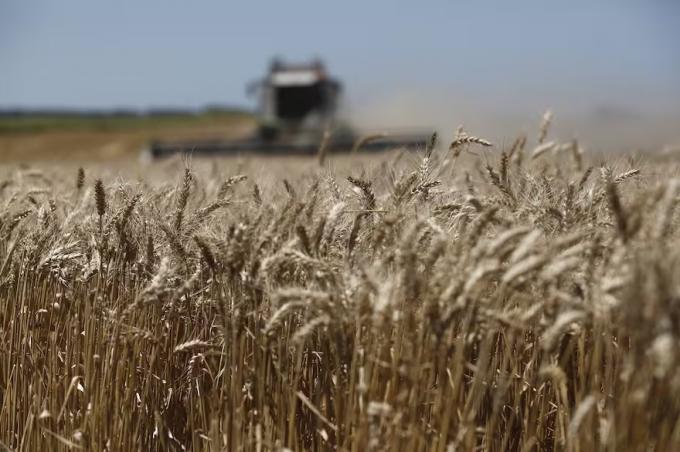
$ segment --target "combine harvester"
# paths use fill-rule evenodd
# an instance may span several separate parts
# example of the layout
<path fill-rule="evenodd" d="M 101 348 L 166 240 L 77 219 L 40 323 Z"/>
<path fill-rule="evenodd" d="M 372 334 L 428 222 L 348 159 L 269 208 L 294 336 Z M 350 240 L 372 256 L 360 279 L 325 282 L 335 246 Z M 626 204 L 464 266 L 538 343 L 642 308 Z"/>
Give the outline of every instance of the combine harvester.
<path fill-rule="evenodd" d="M 267 77 L 248 86 L 248 93 L 259 97 L 258 124 L 255 135 L 246 139 L 229 141 L 215 140 L 170 142 L 153 141 L 147 151 L 153 159 L 180 153 L 196 155 L 225 155 L 246 153 L 315 155 L 322 146 L 325 152 L 347 152 L 355 149 L 360 145 L 362 151 L 375 151 L 398 148 L 424 147 L 431 134 L 427 133 L 378 133 L 367 131 L 361 133 L 336 118 L 336 114 L 341 90 L 340 83 L 328 75 L 323 64 L 319 61 L 300 65 L 292 65 L 273 60 Z"/>

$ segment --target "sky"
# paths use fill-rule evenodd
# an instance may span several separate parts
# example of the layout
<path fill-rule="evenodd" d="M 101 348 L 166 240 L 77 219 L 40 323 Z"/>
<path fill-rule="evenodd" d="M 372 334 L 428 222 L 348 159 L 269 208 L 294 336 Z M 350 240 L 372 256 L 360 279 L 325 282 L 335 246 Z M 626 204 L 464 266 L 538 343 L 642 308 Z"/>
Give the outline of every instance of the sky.
<path fill-rule="evenodd" d="M 320 56 L 345 86 L 346 106 L 355 117 L 378 123 L 447 117 L 446 121 L 465 118 L 480 124 L 492 117 L 499 124 L 524 115 L 538 117 L 547 106 L 565 118 L 585 117 L 622 122 L 638 119 L 680 118 L 680 2 L 674 0 L 468 1 L 295 1 L 182 1 L 0 0 L 0 108 L 18 107 L 137 108 L 164 107 L 201 107 L 212 103 L 251 107 L 254 101 L 246 97 L 245 84 L 263 75 L 272 56 L 298 61 Z"/>

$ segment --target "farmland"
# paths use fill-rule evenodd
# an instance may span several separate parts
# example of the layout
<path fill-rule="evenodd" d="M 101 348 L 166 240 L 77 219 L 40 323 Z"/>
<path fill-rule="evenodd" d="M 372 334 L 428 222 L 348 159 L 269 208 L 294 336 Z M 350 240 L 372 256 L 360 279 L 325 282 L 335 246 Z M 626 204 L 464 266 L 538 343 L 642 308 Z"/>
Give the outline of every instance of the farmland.
<path fill-rule="evenodd" d="M 55 161 L 92 161 L 126 159 L 134 158 L 153 139 L 174 140 L 203 138 L 214 139 L 232 138 L 249 133 L 253 126 L 252 116 L 241 110 L 214 109 L 196 112 L 174 110 L 155 112 L 83 112 L 38 111 L 0 112 L 0 162 Z"/>
<path fill-rule="evenodd" d="M 209 160 L 174 158 L 147 167 L 118 163 L 2 166 L 0 190 L 0 449 L 19 450 L 390 450 L 397 451 L 680 450 L 680 302 L 677 162 L 671 156 L 591 155 L 576 142 L 552 143 L 547 120 L 537 132 L 502 148 L 462 131 L 416 152 L 396 151 L 380 155 L 331 156 L 320 166 L 317 159 L 242 157 Z"/>

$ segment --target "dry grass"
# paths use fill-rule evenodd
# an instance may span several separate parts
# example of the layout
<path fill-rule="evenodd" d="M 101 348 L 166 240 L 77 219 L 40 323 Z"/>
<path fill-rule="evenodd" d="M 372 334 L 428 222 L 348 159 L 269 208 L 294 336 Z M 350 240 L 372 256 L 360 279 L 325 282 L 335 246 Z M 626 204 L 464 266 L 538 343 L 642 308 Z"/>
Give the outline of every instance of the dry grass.
<path fill-rule="evenodd" d="M 525 145 L 540 147 L 546 136 L 548 119 L 536 140 L 521 138 L 509 150 L 479 147 L 483 140 L 459 135 L 454 149 L 383 156 L 380 162 L 329 157 L 324 169 L 314 160 L 229 160 L 222 162 L 166 162 L 138 177 L 130 168 L 117 175 L 102 168 L 5 168 L 0 194 L 0 447 L 21 450 L 393 450 L 397 451 L 680 450 L 680 293 L 677 209 L 678 186 L 672 161 L 614 159 L 597 166 L 573 144 L 555 144 L 535 158 L 523 158 Z M 462 151 L 476 143 L 475 155 Z"/>

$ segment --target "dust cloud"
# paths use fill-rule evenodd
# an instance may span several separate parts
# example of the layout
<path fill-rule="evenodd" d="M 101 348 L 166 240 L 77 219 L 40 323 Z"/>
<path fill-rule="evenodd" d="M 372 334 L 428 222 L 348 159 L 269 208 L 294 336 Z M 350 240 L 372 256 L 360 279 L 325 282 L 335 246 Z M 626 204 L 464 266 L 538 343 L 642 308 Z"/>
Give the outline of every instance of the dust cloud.
<path fill-rule="evenodd" d="M 575 106 L 566 102 L 524 101 L 521 106 L 511 102 L 492 103 L 486 100 L 451 94 L 415 93 L 407 94 L 403 92 L 395 95 L 382 95 L 369 99 L 352 99 L 344 106 L 343 115 L 359 130 L 396 130 L 433 129 L 438 131 L 443 140 L 453 136 L 458 126 L 462 125 L 468 133 L 489 139 L 501 146 L 511 144 L 518 134 L 527 133 L 530 137 L 537 132 L 544 111 L 550 109 L 554 116 L 550 134 L 556 139 L 565 141 L 577 138 L 590 149 L 605 151 L 629 151 L 634 150 L 653 151 L 680 144 L 680 111 L 664 111 L 658 108 L 634 108 L 613 104 L 595 104 Z"/>

